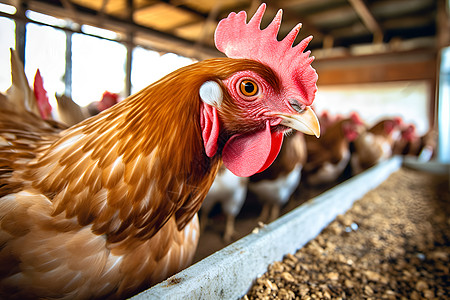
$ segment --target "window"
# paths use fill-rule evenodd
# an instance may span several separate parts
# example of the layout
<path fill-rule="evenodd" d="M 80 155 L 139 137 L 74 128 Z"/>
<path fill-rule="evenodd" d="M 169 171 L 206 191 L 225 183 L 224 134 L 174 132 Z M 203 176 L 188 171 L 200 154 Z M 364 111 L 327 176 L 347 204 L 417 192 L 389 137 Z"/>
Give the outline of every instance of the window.
<path fill-rule="evenodd" d="M 72 34 L 72 99 L 80 105 L 84 106 L 94 101 L 99 101 L 105 91 L 118 93 L 124 96 L 125 85 L 126 55 L 126 47 L 120 43 L 95 37 L 82 34 Z"/>
<path fill-rule="evenodd" d="M 8 18 L 0 17 L 0 71 L 0 92 L 5 92 L 11 85 L 11 81 L 10 52 L 10 48 L 15 48 L 15 22 Z"/>
<path fill-rule="evenodd" d="M 179 68 L 193 63 L 193 60 L 188 58 L 176 55 L 172 53 L 168 53 L 161 56 L 158 52 L 145 49 L 141 47 L 137 47 L 133 49 L 132 70 L 131 76 L 132 88 L 132 93 L 135 93 L 169 73 Z"/>
<path fill-rule="evenodd" d="M 407 123 L 414 123 L 419 134 L 425 134 L 429 128 L 428 120 L 429 116 L 429 98 L 431 86 L 428 82 L 422 81 L 412 82 L 405 81 L 399 82 L 370 83 L 366 84 L 335 86 L 320 86 L 318 90 L 314 104 L 315 109 L 319 112 L 326 110 L 331 114 L 339 114 L 346 116 L 349 112 L 354 111 L 358 112 L 362 118 L 371 125 L 383 118 L 399 116 Z"/>
<path fill-rule="evenodd" d="M 50 99 L 54 98 L 55 93 L 62 94 L 64 93 L 65 86 L 64 82 L 65 68 L 66 44 L 66 33 L 62 30 L 53 28 L 49 26 L 39 25 L 32 23 L 28 23 L 26 27 L 25 71 L 26 75 L 32 87 L 37 68 L 39 69 L 44 82 L 44 86 L 48 93 Z"/>
<path fill-rule="evenodd" d="M 56 107 L 55 94 L 64 94 L 66 90 L 71 92 L 72 99 L 81 106 L 85 106 L 94 101 L 100 100 L 103 93 L 107 91 L 120 94 L 123 98 L 129 95 L 125 92 L 127 48 L 115 39 L 124 39 L 124 34 L 86 25 L 78 25 L 67 20 L 28 10 L 25 15 L 31 22 L 26 23 L 25 60 L 25 72 L 31 86 L 38 68 L 39 69 L 52 105 Z M 158 52 L 148 50 L 138 46 L 134 48 L 132 55 L 132 72 L 131 76 L 132 92 L 136 92 L 176 69 L 192 63 L 192 59 L 183 57 L 170 53 L 162 55 Z M 16 49 L 16 22 L 12 19 L 0 16 L 0 92 L 5 92 L 11 85 L 11 74 L 9 48 Z M 66 89 L 66 75 L 69 71 L 71 76 L 71 87 Z M 74 28 L 81 28 L 83 33 L 69 33 Z M 66 63 L 67 53 L 71 54 L 71 62 Z M 33 21 L 41 23 L 48 25 L 34 24 Z M 13 9 L 14 7 L 8 5 L 4 7 Z M 70 65 L 71 69 L 65 70 Z M 65 27 L 70 31 L 64 31 Z M 4 11 L 1 6 L 0 11 Z"/>

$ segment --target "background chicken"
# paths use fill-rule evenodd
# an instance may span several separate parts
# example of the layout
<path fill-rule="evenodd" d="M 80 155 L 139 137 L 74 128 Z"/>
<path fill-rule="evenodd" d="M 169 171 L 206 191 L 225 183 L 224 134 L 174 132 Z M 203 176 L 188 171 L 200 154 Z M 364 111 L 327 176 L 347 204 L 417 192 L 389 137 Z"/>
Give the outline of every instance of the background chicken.
<path fill-rule="evenodd" d="M 296 189 L 300 183 L 302 168 L 306 161 L 307 154 L 306 151 L 306 146 L 303 134 L 299 133 L 295 133 L 286 137 L 278 157 L 270 167 L 264 171 L 256 174 L 250 177 L 249 185 L 249 189 L 263 205 L 263 208 L 259 219 L 264 222 L 269 222 L 275 220 L 279 216 L 281 208 L 288 202 L 292 194 Z"/>
<path fill-rule="evenodd" d="M 278 42 L 276 38 L 281 20 L 281 11 L 265 30 L 258 29 L 266 6 L 262 5 L 247 25 L 245 12 L 233 13 L 219 23 L 215 34 L 216 46 L 229 57 L 206 60 L 177 70 L 125 100 L 95 116 L 64 130 L 24 109 L 20 111 L 1 105 L 0 116 L 0 249 L 0 298 L 63 298 L 80 299 L 129 297 L 191 264 L 198 240 L 198 225 L 197 213 L 222 162 L 237 176 L 250 176 L 266 169 L 275 159 L 282 144 L 284 133 L 292 128 L 310 134 L 319 135 L 319 124 L 310 106 L 315 98 L 317 75 L 311 66 L 312 58 L 304 51 L 311 37 L 291 47 L 301 26 L 296 26 L 284 40 Z"/>
<path fill-rule="evenodd" d="M 235 175 L 222 165 L 202 205 L 200 224 L 203 231 L 208 225 L 208 218 L 212 210 L 219 202 L 226 219 L 223 240 L 228 244 L 232 239 L 235 229 L 234 225 L 235 219 L 241 210 L 247 196 L 247 191 L 248 177 L 240 177 Z"/>
<path fill-rule="evenodd" d="M 436 143 L 436 133 L 432 127 L 425 135 L 421 136 L 417 133 L 416 128 L 413 124 L 409 124 L 402 129 L 401 136 L 394 144 L 393 154 L 411 156 L 419 157 L 417 158 L 421 161 L 429 161 L 433 156 L 435 151 Z"/>
<path fill-rule="evenodd" d="M 405 127 L 401 129 L 401 134 L 400 138 L 395 141 L 393 149 L 393 154 L 406 155 L 412 155 L 417 156 L 420 152 L 421 144 L 421 140 L 419 135 L 417 134 L 415 126 L 412 124 L 410 124 L 405 126 Z"/>
<path fill-rule="evenodd" d="M 96 115 L 107 108 L 111 107 L 119 102 L 119 96 L 118 94 L 107 92 L 104 92 L 100 101 L 96 101 L 92 103 L 85 107 L 81 107 L 76 103 L 69 97 L 65 95 L 57 96 L 56 97 L 58 105 L 57 114 L 58 114 L 57 119 L 69 126 L 74 125 L 89 117 Z"/>
<path fill-rule="evenodd" d="M 305 136 L 307 151 L 307 161 L 303 169 L 305 181 L 309 185 L 314 186 L 327 184 L 335 182 L 343 173 L 350 161 L 351 154 L 350 149 L 350 142 L 356 138 L 365 127 L 364 123 L 356 113 L 352 113 L 350 117 L 344 119 L 340 119 L 328 127 L 320 139 L 315 140 L 311 139 L 307 136 Z"/>
<path fill-rule="evenodd" d="M 43 85 L 43 81 L 38 68 L 34 80 L 34 89 L 31 88 L 25 75 L 24 66 L 17 53 L 12 49 L 10 49 L 11 69 L 11 75 L 12 85 L 6 92 L 5 96 L 8 100 L 3 102 L 3 105 L 8 105 L 6 108 L 19 111 L 30 111 L 45 119 L 51 118 L 51 112 L 52 108 L 49 102 L 48 97 Z"/>
<path fill-rule="evenodd" d="M 333 115 L 331 114 L 327 111 L 322 111 L 318 116 L 318 118 L 320 125 L 321 134 L 323 135 L 330 126 L 331 126 L 340 120 L 342 117 L 338 115 Z"/>
<path fill-rule="evenodd" d="M 384 119 L 380 121 L 367 130 L 358 135 L 358 137 L 353 140 L 354 149 L 351 160 L 351 164 L 352 174 L 357 174 L 392 156 L 395 143 L 399 140 L 401 136 L 402 120 L 399 118 L 392 118 L 390 119 Z"/>

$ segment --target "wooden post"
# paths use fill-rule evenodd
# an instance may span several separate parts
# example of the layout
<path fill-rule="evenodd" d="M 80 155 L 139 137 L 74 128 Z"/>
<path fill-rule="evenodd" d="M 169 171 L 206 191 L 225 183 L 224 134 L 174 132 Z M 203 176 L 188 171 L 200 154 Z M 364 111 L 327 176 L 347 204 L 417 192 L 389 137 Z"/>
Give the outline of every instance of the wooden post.
<path fill-rule="evenodd" d="M 72 96 L 72 32 L 70 31 L 66 31 L 66 49 L 65 70 L 64 80 L 65 84 L 65 95 L 71 98 Z"/>
<path fill-rule="evenodd" d="M 128 30 L 127 33 L 126 43 L 125 45 L 127 50 L 126 67 L 125 91 L 127 97 L 128 96 L 131 95 L 132 84 L 131 80 L 132 64 L 132 55 L 134 48 L 134 33 L 130 30 Z M 133 22 L 134 14 L 135 9 L 133 0 L 127 0 L 128 14 L 128 20 L 129 22 Z"/>
<path fill-rule="evenodd" d="M 15 23 L 16 23 L 16 50 L 19 57 L 24 64 L 25 66 L 25 58 L 26 36 L 26 22 L 25 22 L 21 20 L 26 20 L 25 12 L 26 10 L 26 5 L 23 1 L 19 1 L 17 7 L 16 6 L 17 10 L 16 15 L 20 16 L 20 20 L 16 19 Z"/>
<path fill-rule="evenodd" d="M 132 85 L 131 79 L 132 65 L 132 55 L 134 47 L 134 44 L 133 39 L 134 35 L 132 32 L 128 32 L 127 36 L 126 47 L 127 50 L 126 67 L 125 90 L 126 95 L 127 97 L 132 94 L 131 93 Z"/>

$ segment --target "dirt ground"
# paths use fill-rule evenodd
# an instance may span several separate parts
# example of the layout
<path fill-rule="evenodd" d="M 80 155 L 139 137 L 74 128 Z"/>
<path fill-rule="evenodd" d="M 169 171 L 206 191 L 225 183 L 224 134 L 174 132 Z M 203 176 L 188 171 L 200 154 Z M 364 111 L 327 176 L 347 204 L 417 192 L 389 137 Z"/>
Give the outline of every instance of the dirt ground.
<path fill-rule="evenodd" d="M 448 176 L 439 176 L 404 168 L 393 174 L 377 188 L 356 202 L 346 214 L 338 216 L 323 232 L 296 253 L 286 255 L 282 262 L 274 262 L 263 276 L 255 280 L 254 285 L 243 299 L 450 299 L 449 261 L 450 257 L 450 190 Z"/>

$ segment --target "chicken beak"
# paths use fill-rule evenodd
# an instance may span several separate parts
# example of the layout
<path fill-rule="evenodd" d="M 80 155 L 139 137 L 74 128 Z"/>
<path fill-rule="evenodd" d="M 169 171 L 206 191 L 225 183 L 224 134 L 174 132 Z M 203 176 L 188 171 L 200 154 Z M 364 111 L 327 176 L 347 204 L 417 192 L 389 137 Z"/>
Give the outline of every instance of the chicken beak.
<path fill-rule="evenodd" d="M 318 139 L 320 136 L 320 126 L 316 115 L 310 107 L 306 107 L 303 111 L 298 114 L 291 114 L 279 113 L 276 115 L 282 119 L 280 124 L 291 128 L 303 133 L 310 135 L 315 135 Z"/>

